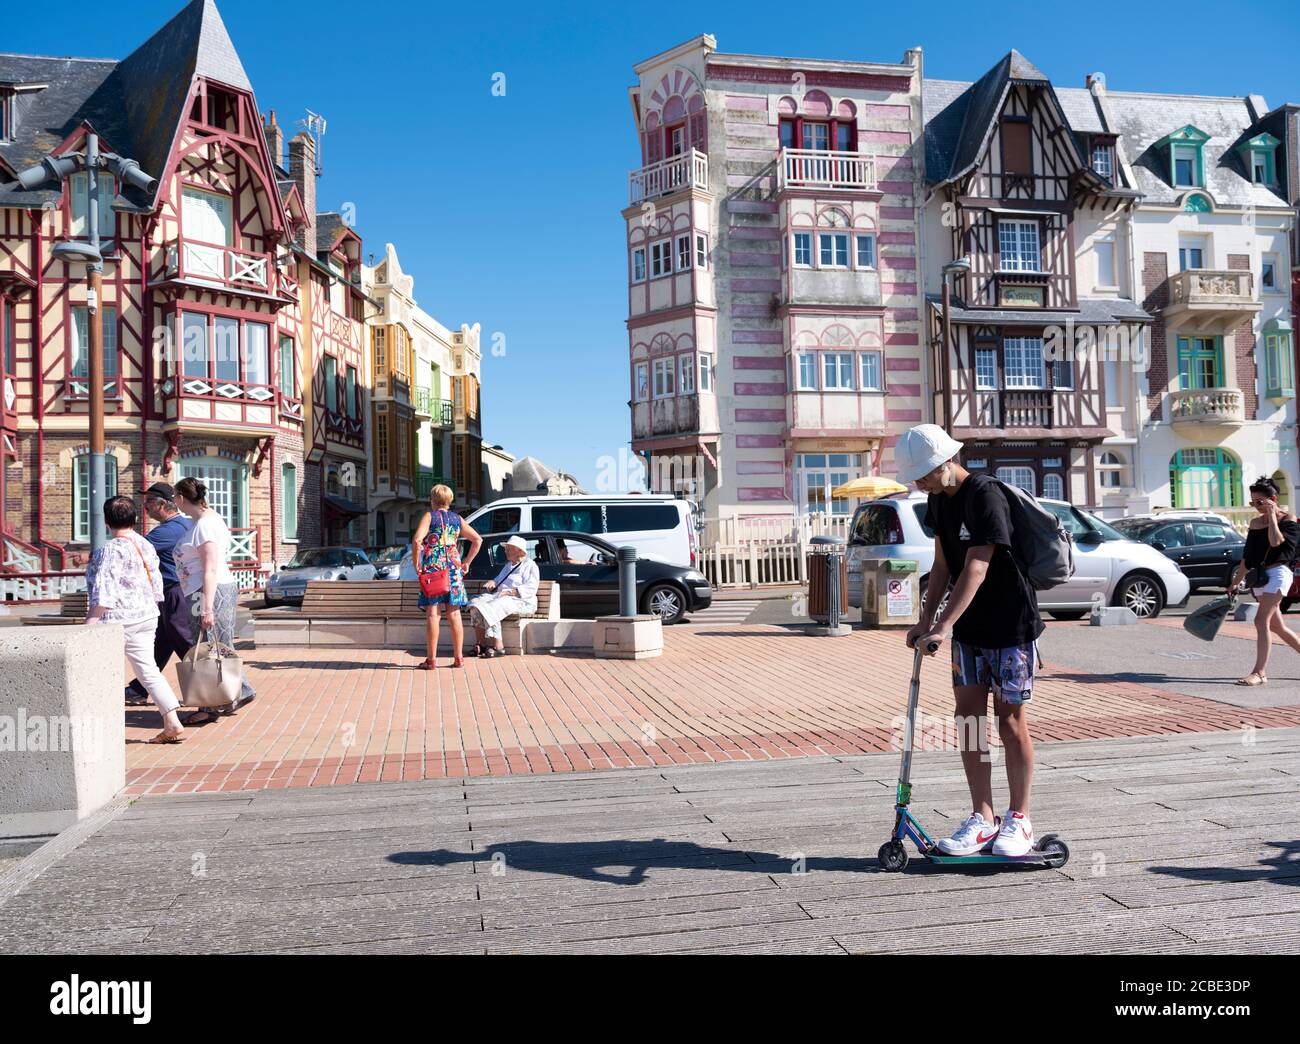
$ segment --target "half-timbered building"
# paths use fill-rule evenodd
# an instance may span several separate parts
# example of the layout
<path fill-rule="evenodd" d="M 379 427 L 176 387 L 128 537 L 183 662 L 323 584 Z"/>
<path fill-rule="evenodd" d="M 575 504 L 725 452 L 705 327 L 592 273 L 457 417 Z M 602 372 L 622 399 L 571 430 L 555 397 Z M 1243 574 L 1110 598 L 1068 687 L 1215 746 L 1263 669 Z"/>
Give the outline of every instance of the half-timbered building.
<path fill-rule="evenodd" d="M 336 215 L 315 213 L 314 142 L 304 133 L 290 143 L 287 169 L 274 113 L 263 120 L 246 73 L 212 0 L 194 0 L 122 62 L 0 55 L 0 92 L 6 100 L 0 169 L 0 226 L 0 325 L 5 332 L 2 494 L 7 570 L 59 570 L 89 541 L 88 421 L 89 323 L 103 322 L 108 493 L 137 491 L 154 481 L 198 477 L 235 536 L 231 564 L 246 586 L 305 541 L 364 538 L 366 348 L 361 335 L 367 306 L 360 288 L 361 242 Z M 98 313 L 89 308 L 86 267 L 55 256 L 54 246 L 88 235 L 85 174 L 24 191 L 10 178 L 42 160 L 83 151 L 90 132 L 98 133 L 101 149 L 132 158 L 157 182 L 153 192 L 115 184 L 100 199 L 100 227 L 106 256 Z"/>
<path fill-rule="evenodd" d="M 1074 128 L 1068 108 L 1042 72 L 1013 50 L 974 83 L 928 80 L 924 84 L 926 179 L 930 194 L 924 217 L 932 417 L 965 443 L 965 466 L 995 474 L 1040 495 L 1096 504 L 1096 447 L 1116 434 L 1108 419 L 1104 361 L 1140 346 L 1148 316 L 1114 272 L 1105 280 L 1093 279 L 1092 250 L 1139 195 L 1123 170 L 1112 162 L 1115 134 Z M 945 316 L 941 292 L 948 279 L 952 302 Z"/>

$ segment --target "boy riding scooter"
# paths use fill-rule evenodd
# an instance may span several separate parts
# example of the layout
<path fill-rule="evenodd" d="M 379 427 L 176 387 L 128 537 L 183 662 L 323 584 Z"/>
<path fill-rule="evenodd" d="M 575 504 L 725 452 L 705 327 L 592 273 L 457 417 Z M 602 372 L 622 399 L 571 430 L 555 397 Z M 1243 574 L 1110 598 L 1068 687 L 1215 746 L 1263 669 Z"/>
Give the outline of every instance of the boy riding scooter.
<path fill-rule="evenodd" d="M 950 640 L 956 712 L 962 761 L 972 800 L 972 811 L 951 837 L 939 840 L 936 848 L 945 855 L 1025 856 L 1036 844 L 1029 814 L 1034 756 L 1026 710 L 1032 696 L 1037 640 L 1043 629 L 1034 589 L 1014 559 L 1012 513 L 1000 482 L 988 475 L 970 473 L 955 460 L 963 446 L 935 424 L 913 427 L 900 438 L 894 450 L 899 479 L 929 494 L 929 521 L 935 532 L 934 562 L 918 624 L 907 632 L 906 643 L 933 657 L 942 643 Z M 986 717 L 990 691 L 993 695 L 1010 790 L 1010 806 L 998 827 L 992 808 L 991 766 L 986 743 Z M 951 578 L 955 584 L 940 620 L 934 620 Z"/>

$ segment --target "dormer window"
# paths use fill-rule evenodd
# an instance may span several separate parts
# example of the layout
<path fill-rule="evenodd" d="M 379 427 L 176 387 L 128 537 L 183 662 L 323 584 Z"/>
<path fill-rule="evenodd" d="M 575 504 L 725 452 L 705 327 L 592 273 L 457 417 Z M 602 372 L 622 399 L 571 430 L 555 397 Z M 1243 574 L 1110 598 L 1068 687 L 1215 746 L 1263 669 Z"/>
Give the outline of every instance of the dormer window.
<path fill-rule="evenodd" d="M 1168 149 L 1169 172 L 1172 185 L 1177 188 L 1201 188 L 1205 186 L 1203 149 L 1210 136 L 1192 125 L 1186 125 L 1157 142 L 1156 149 Z"/>
<path fill-rule="evenodd" d="M 1240 144 L 1237 149 L 1252 183 L 1268 186 L 1277 186 L 1276 150 L 1280 141 L 1268 133 L 1262 133 Z"/>
<path fill-rule="evenodd" d="M 1107 144 L 1098 144 L 1093 146 L 1092 153 L 1092 170 L 1099 176 L 1109 181 L 1113 176 L 1113 147 Z"/>

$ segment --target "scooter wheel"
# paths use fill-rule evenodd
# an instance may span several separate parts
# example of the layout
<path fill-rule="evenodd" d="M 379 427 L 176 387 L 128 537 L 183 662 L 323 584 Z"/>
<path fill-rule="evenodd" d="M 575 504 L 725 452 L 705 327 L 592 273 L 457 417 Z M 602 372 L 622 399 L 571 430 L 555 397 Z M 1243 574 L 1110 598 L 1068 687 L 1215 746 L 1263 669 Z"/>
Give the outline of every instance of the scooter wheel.
<path fill-rule="evenodd" d="M 1068 847 L 1065 842 L 1055 835 L 1046 835 L 1040 842 L 1039 849 L 1047 866 L 1051 868 L 1060 868 L 1067 863 L 1070 855 Z"/>
<path fill-rule="evenodd" d="M 908 862 L 908 854 L 902 842 L 897 840 L 892 840 L 882 845 L 878 852 L 878 860 L 882 869 L 887 872 L 898 872 L 903 870 Z"/>

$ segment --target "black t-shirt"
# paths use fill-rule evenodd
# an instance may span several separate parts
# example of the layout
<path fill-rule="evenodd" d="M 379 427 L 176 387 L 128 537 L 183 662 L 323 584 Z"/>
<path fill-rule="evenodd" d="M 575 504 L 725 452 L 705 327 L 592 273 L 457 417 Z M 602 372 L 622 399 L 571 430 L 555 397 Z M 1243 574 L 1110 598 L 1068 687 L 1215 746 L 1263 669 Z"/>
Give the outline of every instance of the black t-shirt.
<path fill-rule="evenodd" d="M 1249 529 L 1247 535 L 1243 551 L 1244 561 L 1248 568 L 1264 565 L 1283 565 L 1291 568 L 1296 556 L 1297 541 L 1300 541 L 1300 521 L 1279 519 L 1278 527 L 1284 539 L 1284 543 L 1275 548 L 1269 545 L 1269 530 L 1267 525 Z"/>
<path fill-rule="evenodd" d="M 974 546 L 996 545 L 986 576 L 976 591 L 973 600 L 954 625 L 951 633 L 956 640 L 975 647 L 993 649 L 1026 644 L 1036 639 L 1043 630 L 1035 593 L 1011 555 L 1012 523 L 1006 496 L 997 480 L 987 475 L 971 474 L 951 497 L 943 493 L 930 495 L 928 504 L 929 518 L 942 547 L 954 585 L 963 570 L 967 551 Z"/>

